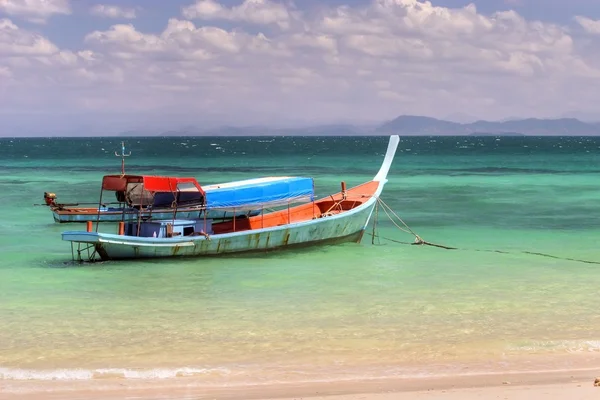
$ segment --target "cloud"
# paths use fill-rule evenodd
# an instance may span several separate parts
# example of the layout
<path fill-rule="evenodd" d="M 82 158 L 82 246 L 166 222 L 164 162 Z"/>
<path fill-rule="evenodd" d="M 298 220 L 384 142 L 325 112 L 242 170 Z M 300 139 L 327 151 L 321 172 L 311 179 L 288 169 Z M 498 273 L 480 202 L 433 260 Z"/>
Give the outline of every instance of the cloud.
<path fill-rule="evenodd" d="M 115 58 L 129 59 L 150 57 L 158 61 L 169 60 L 173 61 L 206 60 L 221 58 L 225 58 L 230 55 L 247 54 L 276 54 L 278 50 L 263 34 L 252 35 L 241 32 L 231 32 L 220 28 L 208 26 L 196 27 L 192 22 L 174 19 L 169 20 L 167 27 L 160 35 L 140 33 L 133 25 L 115 25 L 106 31 L 94 31 L 86 36 L 85 41 L 89 44 Z"/>
<path fill-rule="evenodd" d="M 105 82 L 119 83 L 119 80 L 112 79 L 107 76 L 118 67 L 103 62 L 103 55 L 97 54 L 90 50 L 79 51 L 75 52 L 60 48 L 48 39 L 36 33 L 21 28 L 8 19 L 0 19 L 0 69 L 13 78 L 12 84 L 18 86 L 25 97 L 30 89 L 49 89 L 55 91 L 60 91 L 70 88 L 78 90 L 91 87 L 90 83 Z M 34 102 L 35 96 L 30 96 Z M 4 82 L 0 81 L 0 85 Z"/>
<path fill-rule="evenodd" d="M 575 20 L 586 32 L 597 35 L 600 34 L 600 20 L 595 20 L 582 16 L 577 16 L 576 15 Z"/>
<path fill-rule="evenodd" d="M 241 5 L 228 8 L 213 0 L 199 0 L 194 4 L 183 8 L 182 13 L 185 18 L 190 19 L 215 20 L 220 19 L 234 21 L 241 21 L 254 24 L 265 25 L 275 24 L 283 28 L 288 28 L 292 19 L 291 12 L 283 5 L 270 0 L 245 0 Z"/>
<path fill-rule="evenodd" d="M 17 16 L 22 17 L 31 22 L 36 23 L 45 23 L 48 18 L 55 14 L 71 14 L 71 10 L 69 0 L 0 0 L 0 13 L 5 13 L 11 16 Z"/>
<path fill-rule="evenodd" d="M 90 9 L 90 13 L 95 16 L 111 18 L 118 19 L 118 18 L 127 19 L 136 19 L 136 10 L 132 8 L 124 8 L 117 6 L 109 5 L 97 4 Z"/>
<path fill-rule="evenodd" d="M 22 30 L 9 19 L 0 19 L 0 57 L 50 56 L 59 52 L 58 48 L 46 38 L 38 34 Z"/>
<path fill-rule="evenodd" d="M 298 10 L 289 5 L 265 0 L 246 1 L 237 6 L 227 7 L 212 0 L 202 0 L 183 8 L 182 16 L 170 16 L 159 31 L 144 31 L 131 22 L 89 32 L 80 48 L 60 48 L 45 37 L 19 27 L 9 20 L 0 21 L 0 83 L 9 81 L 17 100 L 0 99 L 0 106 L 15 108 L 17 104 L 99 112 L 144 112 L 151 116 L 177 111 L 198 122 L 213 118 L 222 122 L 243 124 L 284 122 L 292 123 L 320 123 L 345 120 L 358 122 L 379 121 L 405 113 L 440 116 L 464 111 L 482 118 L 501 118 L 507 116 L 552 116 L 564 114 L 565 98 L 569 98 L 568 108 L 591 112 L 600 99 L 600 62 L 596 32 L 577 19 L 583 28 L 576 35 L 571 27 L 527 19 L 512 10 L 483 15 L 472 5 L 461 8 L 442 7 L 420 0 L 374 0 L 366 4 Z M 34 86 L 39 96 L 28 96 Z"/>

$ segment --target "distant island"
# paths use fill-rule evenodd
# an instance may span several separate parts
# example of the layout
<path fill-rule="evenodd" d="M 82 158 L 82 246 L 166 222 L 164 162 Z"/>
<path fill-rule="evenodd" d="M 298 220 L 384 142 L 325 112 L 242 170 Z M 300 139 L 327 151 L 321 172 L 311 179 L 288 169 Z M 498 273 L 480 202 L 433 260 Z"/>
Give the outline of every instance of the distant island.
<path fill-rule="evenodd" d="M 530 118 L 496 122 L 479 120 L 471 123 L 457 123 L 428 117 L 418 116 L 402 115 L 391 121 L 385 123 L 377 128 L 375 132 L 387 134 L 396 133 L 403 135 L 493 135 L 513 136 L 518 135 L 546 135 L 575 136 L 596 135 L 600 134 L 600 123 L 593 123 L 583 122 L 574 118 L 544 119 Z"/>
<path fill-rule="evenodd" d="M 584 122 L 574 118 L 542 119 L 533 118 L 502 121 L 487 121 L 481 120 L 470 123 L 459 123 L 429 117 L 406 115 L 402 115 L 390 121 L 378 125 L 364 126 L 358 126 L 347 124 L 325 125 L 291 128 L 276 128 L 265 126 L 227 126 L 204 129 L 192 126 L 187 126 L 178 130 L 162 131 L 139 130 L 123 132 L 118 136 L 269 136 L 377 136 L 395 134 L 403 136 L 591 136 L 600 135 L 600 123 Z"/>
<path fill-rule="evenodd" d="M 0 134 L 5 137 L 13 136 L 20 137 L 45 136 L 60 137 L 108 136 L 129 137 L 155 136 L 168 137 L 204 136 L 386 136 L 392 134 L 404 136 L 593 136 L 600 135 L 600 122 L 585 122 L 575 118 L 537 119 L 539 118 L 514 119 L 499 121 L 490 121 L 480 120 L 468 123 L 455 122 L 423 116 L 401 115 L 395 119 L 377 124 L 365 125 L 337 124 L 289 127 L 259 126 L 216 126 L 213 122 L 212 126 L 192 125 L 182 125 L 170 129 L 163 127 L 153 127 L 150 122 L 146 128 L 139 128 L 122 131 L 74 124 L 70 127 L 64 127 L 50 131 L 47 128 L 41 131 L 21 126 L 10 127 Z"/>

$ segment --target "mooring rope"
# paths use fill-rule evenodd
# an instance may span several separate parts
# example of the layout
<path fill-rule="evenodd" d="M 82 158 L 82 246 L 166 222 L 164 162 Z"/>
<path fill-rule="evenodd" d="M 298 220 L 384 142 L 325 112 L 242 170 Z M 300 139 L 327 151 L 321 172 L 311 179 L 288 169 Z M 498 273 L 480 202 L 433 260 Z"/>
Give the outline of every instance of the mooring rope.
<path fill-rule="evenodd" d="M 404 232 L 412 234 L 415 238 L 415 242 L 410 244 L 417 245 L 426 245 L 451 250 L 455 250 L 458 248 L 451 247 L 430 242 L 424 240 L 409 227 L 393 210 L 393 209 L 382 200 L 378 197 L 377 200 L 383 207 L 384 211 L 392 223 L 399 229 Z M 405 229 L 398 225 L 390 215 L 390 213 L 400 221 L 404 225 Z"/>
<path fill-rule="evenodd" d="M 373 241 L 375 237 L 399 244 L 410 245 L 425 245 L 440 248 L 447 250 L 457 250 L 483 252 L 506 254 L 524 254 L 552 258 L 554 259 L 600 265 L 600 262 L 588 260 L 566 257 L 562 257 L 545 253 L 530 251 L 509 251 L 493 249 L 479 249 L 461 248 L 448 246 L 425 241 L 406 224 L 384 201 L 377 197 L 376 207 L 381 205 L 386 215 L 394 225 L 400 230 L 406 233 L 412 234 L 415 238 L 415 242 L 405 242 L 378 235 L 375 230 L 375 224 L 372 234 L 368 233 L 366 234 L 373 236 Z M 395 221 L 393 217 L 397 218 L 405 228 L 401 226 Z"/>

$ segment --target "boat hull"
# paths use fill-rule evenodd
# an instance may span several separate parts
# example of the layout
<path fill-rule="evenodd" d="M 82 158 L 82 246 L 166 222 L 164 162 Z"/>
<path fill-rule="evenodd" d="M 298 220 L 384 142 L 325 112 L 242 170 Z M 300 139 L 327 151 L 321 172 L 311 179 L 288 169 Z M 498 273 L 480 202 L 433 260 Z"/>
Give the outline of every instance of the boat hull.
<path fill-rule="evenodd" d="M 211 256 L 225 254 L 262 251 L 302 246 L 353 241 L 359 242 L 372 214 L 376 202 L 374 198 L 358 207 L 345 213 L 279 227 L 214 235 L 207 237 L 202 236 L 167 238 L 151 238 L 91 232 L 64 232 L 62 236 L 63 240 L 93 248 L 92 257 L 97 257 L 103 260 L 174 257 Z"/>
<path fill-rule="evenodd" d="M 139 217 L 137 210 L 133 209 L 124 210 L 116 208 L 98 211 L 98 208 L 66 208 L 60 209 L 56 208 L 52 210 L 54 221 L 60 223 L 81 223 L 89 221 L 96 222 L 118 222 L 123 221 L 127 222 L 136 221 Z M 260 210 L 236 212 L 213 210 L 209 210 L 207 214 L 207 219 L 220 220 L 230 219 L 234 217 L 249 216 L 259 215 Z M 196 208 L 182 208 L 177 211 L 175 219 L 196 219 L 204 217 L 203 210 Z M 155 211 L 151 212 L 141 212 L 141 219 L 151 218 L 156 219 L 168 219 L 173 218 L 173 210 Z"/>

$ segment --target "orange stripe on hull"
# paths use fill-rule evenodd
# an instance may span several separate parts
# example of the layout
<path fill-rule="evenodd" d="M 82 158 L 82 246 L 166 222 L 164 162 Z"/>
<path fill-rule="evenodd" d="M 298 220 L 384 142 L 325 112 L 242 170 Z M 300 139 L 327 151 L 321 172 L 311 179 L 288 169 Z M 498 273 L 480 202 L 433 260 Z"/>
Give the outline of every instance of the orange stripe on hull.
<path fill-rule="evenodd" d="M 362 204 L 374 195 L 379 185 L 379 182 L 371 181 L 347 190 L 346 195 L 344 200 L 341 192 L 322 199 L 313 203 L 305 204 L 265 214 L 243 219 L 238 218 L 235 222 L 231 221 L 219 223 L 213 225 L 213 230 L 215 234 L 219 234 L 233 232 L 235 227 L 235 232 L 273 227 L 295 223 L 309 221 L 316 218 L 320 218 L 325 215 L 338 214 L 352 209 Z"/>

